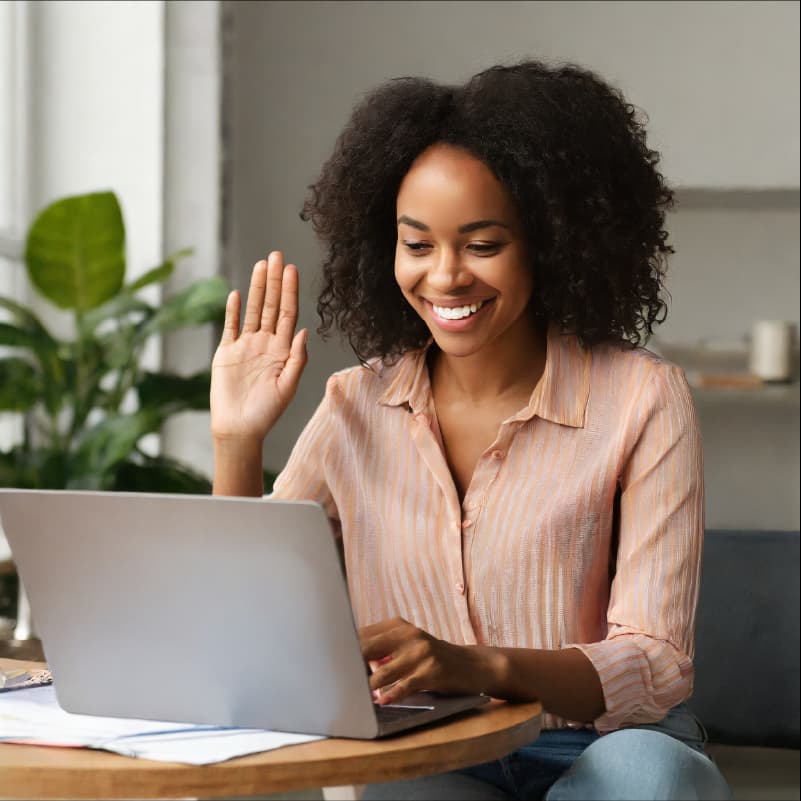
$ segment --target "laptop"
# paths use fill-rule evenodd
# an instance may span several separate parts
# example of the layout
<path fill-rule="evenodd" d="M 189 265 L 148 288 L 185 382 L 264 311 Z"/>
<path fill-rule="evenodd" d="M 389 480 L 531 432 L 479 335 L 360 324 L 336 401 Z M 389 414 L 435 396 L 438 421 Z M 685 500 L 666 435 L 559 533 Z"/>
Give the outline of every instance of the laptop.
<path fill-rule="evenodd" d="M 444 696 L 423 691 L 389 707 L 374 704 L 337 548 L 324 509 L 314 502 L 189 495 L 0 489 L 0 521 L 28 596 L 60 705 L 69 712 L 370 739 L 405 730 L 488 703 L 487 696 Z"/>

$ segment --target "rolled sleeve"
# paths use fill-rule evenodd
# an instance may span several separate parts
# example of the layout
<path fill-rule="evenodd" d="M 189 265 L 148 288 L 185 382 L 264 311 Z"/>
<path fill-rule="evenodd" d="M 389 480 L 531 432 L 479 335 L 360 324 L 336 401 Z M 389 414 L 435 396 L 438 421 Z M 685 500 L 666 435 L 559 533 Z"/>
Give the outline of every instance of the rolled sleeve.
<path fill-rule="evenodd" d="M 632 412 L 629 427 L 631 434 L 620 474 L 620 526 L 615 575 L 611 585 L 606 638 L 598 643 L 571 644 L 589 657 L 601 678 L 606 712 L 593 723 L 600 732 L 662 719 L 671 708 L 691 696 L 693 682 L 693 645 L 703 539 L 703 466 L 699 426 L 690 391 L 682 371 L 673 365 L 657 364 Z"/>

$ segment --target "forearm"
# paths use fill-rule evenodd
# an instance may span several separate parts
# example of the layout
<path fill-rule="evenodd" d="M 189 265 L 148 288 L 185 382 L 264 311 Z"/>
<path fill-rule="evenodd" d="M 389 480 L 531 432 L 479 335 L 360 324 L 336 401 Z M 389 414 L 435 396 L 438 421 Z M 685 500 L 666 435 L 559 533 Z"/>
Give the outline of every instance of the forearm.
<path fill-rule="evenodd" d="M 602 715 L 605 710 L 603 691 L 599 676 L 591 661 L 579 650 L 575 648 L 556 650 L 470 646 L 485 667 L 486 693 L 497 698 L 522 701 L 539 700 L 548 712 L 572 721 L 589 723 Z"/>
<path fill-rule="evenodd" d="M 213 495 L 260 497 L 263 493 L 263 465 L 262 446 L 260 441 L 239 441 L 214 439 L 214 468 Z"/>

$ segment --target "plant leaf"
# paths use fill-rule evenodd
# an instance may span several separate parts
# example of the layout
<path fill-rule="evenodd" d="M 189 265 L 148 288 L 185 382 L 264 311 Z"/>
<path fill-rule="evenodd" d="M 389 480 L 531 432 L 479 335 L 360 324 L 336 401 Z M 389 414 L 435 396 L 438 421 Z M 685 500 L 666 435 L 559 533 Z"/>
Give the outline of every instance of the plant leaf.
<path fill-rule="evenodd" d="M 133 362 L 135 354 L 135 329 L 131 326 L 125 326 L 98 337 L 97 341 L 104 352 L 104 366 L 106 370 L 113 370 L 129 366 Z"/>
<path fill-rule="evenodd" d="M 140 337 L 143 339 L 158 333 L 163 333 L 182 327 L 223 320 L 228 290 L 227 284 L 221 276 L 196 282 L 163 303 L 154 316 L 141 327 Z"/>
<path fill-rule="evenodd" d="M 37 344 L 37 337 L 30 331 L 8 323 L 0 322 L 0 346 L 17 347 L 35 350 Z"/>
<path fill-rule="evenodd" d="M 47 206 L 35 219 L 28 233 L 25 251 L 25 259 L 30 280 L 42 295 L 61 309 L 74 309 L 81 312 L 94 308 L 115 295 L 123 284 L 125 271 L 125 232 L 121 210 L 114 192 L 99 192 L 63 198 Z"/>
<path fill-rule="evenodd" d="M 137 389 L 141 408 L 157 408 L 169 414 L 185 410 L 209 410 L 210 370 L 205 370 L 191 376 L 185 377 L 172 374 L 147 372 L 143 374 L 137 385 Z"/>
<path fill-rule="evenodd" d="M 27 360 L 17 357 L 11 357 L 0 360 L 0 411 L 26 412 L 36 404 L 43 390 L 41 376 L 33 366 Z"/>
<path fill-rule="evenodd" d="M 211 494 L 212 484 L 206 477 L 177 461 L 163 456 L 154 458 L 148 458 L 142 464 L 127 460 L 121 463 L 117 468 L 112 489 L 116 491 L 202 494 Z"/>
<path fill-rule="evenodd" d="M 177 261 L 193 253 L 193 249 L 189 248 L 185 248 L 171 255 L 160 265 L 148 271 L 123 289 L 125 292 L 132 293 L 148 285 L 165 281 L 172 275 Z"/>
<path fill-rule="evenodd" d="M 10 312 L 18 325 L 22 328 L 31 331 L 43 331 L 48 337 L 50 335 L 46 328 L 37 316 L 31 310 L 9 298 L 0 296 L 0 308 L 3 308 Z"/>
<path fill-rule="evenodd" d="M 68 462 L 66 453 L 58 449 L 46 447 L 28 449 L 23 446 L 18 446 L 7 452 L 0 452 L 0 486 L 15 487 L 29 489 L 63 489 L 67 484 Z"/>
<path fill-rule="evenodd" d="M 6 323 L 0 323 L 0 346 L 28 349 L 36 356 L 40 364 L 43 378 L 40 388 L 40 396 L 49 412 L 53 415 L 60 407 L 64 393 L 64 370 L 57 353 L 58 345 L 44 328 L 33 331 Z"/>
<path fill-rule="evenodd" d="M 113 468 L 129 456 L 139 439 L 146 434 L 158 430 L 164 420 L 164 415 L 154 410 L 141 410 L 131 415 L 116 415 L 110 416 L 87 431 L 76 451 L 72 460 L 70 477 L 68 487 L 78 489 L 106 489 L 113 480 Z"/>
<path fill-rule="evenodd" d="M 6 452 L 0 450 L 0 487 L 33 488 L 34 484 L 30 470 L 21 458 L 21 449 L 19 447 Z"/>
<path fill-rule="evenodd" d="M 136 313 L 147 317 L 152 316 L 155 310 L 150 304 L 132 295 L 125 293 L 119 293 L 104 303 L 88 312 L 83 319 L 84 334 L 90 335 L 102 321 L 111 318 L 120 318 Z"/>

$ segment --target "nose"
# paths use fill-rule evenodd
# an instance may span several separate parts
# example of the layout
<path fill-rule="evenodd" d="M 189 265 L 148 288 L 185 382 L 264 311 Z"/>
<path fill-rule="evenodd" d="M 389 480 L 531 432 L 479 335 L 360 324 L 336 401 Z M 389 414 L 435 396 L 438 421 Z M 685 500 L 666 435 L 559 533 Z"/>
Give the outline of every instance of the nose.
<path fill-rule="evenodd" d="M 435 290 L 444 294 L 459 288 L 469 286 L 473 281 L 473 276 L 463 263 L 459 253 L 447 248 L 442 248 L 436 254 L 431 264 L 428 275 L 428 284 Z"/>

